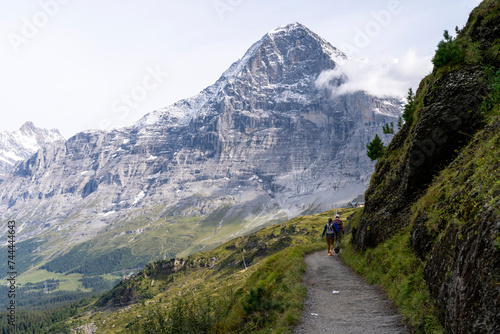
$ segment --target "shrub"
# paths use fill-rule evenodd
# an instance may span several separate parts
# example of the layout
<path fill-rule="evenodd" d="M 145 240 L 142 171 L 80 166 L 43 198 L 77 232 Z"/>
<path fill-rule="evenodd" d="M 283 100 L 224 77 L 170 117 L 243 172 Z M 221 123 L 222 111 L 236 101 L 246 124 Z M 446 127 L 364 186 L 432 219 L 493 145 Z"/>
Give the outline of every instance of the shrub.
<path fill-rule="evenodd" d="M 246 316 L 250 321 L 255 323 L 259 328 L 263 325 L 269 317 L 272 311 L 277 310 L 282 311 L 283 308 L 280 303 L 273 300 L 270 292 L 266 288 L 262 283 L 261 285 L 251 289 L 245 298 L 242 307 Z"/>
<path fill-rule="evenodd" d="M 194 334 L 213 333 L 215 324 L 229 312 L 229 309 L 234 301 L 232 292 L 229 299 L 221 299 L 214 302 L 211 298 L 207 297 L 199 300 L 188 300 L 181 298 L 177 299 L 171 308 L 163 310 L 159 307 L 155 307 L 150 310 L 148 316 L 148 320 L 144 322 L 133 322 L 128 327 L 136 333 L 157 334 L 161 333 L 172 334 Z"/>
<path fill-rule="evenodd" d="M 485 75 L 489 83 L 490 91 L 481 104 L 480 109 L 483 114 L 487 114 L 490 112 L 494 111 L 494 107 L 500 105 L 500 70 L 495 71 L 495 69 L 491 67 L 484 68 Z"/>

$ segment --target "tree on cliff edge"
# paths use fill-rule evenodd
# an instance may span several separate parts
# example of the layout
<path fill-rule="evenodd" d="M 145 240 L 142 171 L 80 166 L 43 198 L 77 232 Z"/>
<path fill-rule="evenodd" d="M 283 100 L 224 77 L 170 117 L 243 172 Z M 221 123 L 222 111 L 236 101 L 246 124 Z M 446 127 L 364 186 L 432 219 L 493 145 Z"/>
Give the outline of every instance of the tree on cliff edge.
<path fill-rule="evenodd" d="M 367 145 L 366 146 L 368 150 L 367 153 L 368 157 L 373 161 L 376 160 L 381 157 L 384 153 L 385 147 L 382 141 L 378 135 L 379 134 L 376 134 L 374 139 Z"/>

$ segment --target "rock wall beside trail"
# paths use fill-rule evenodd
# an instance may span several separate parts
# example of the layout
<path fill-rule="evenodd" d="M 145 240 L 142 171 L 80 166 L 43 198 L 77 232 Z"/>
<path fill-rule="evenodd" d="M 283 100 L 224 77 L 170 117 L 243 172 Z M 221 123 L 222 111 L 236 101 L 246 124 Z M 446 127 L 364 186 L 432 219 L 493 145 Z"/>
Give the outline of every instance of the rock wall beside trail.
<path fill-rule="evenodd" d="M 358 225 L 353 231 L 353 245 L 360 250 L 376 247 L 402 230 L 411 235 L 411 244 L 417 256 L 422 260 L 426 285 L 435 304 L 435 311 L 446 333 L 500 333 L 500 182 L 500 125 L 498 104 L 500 89 L 495 82 L 500 81 L 500 43 L 497 37 L 500 32 L 500 1 L 486 0 L 471 13 L 467 24 L 449 45 L 461 51 L 462 60 L 453 59 L 447 64 L 435 67 L 433 73 L 422 80 L 415 98 L 416 109 L 413 124 L 405 124 L 389 145 L 384 156 L 378 163 L 365 196 L 366 204 Z"/>
<path fill-rule="evenodd" d="M 500 277 L 500 252 L 494 244 L 500 230 L 500 216 L 491 209 L 481 214 L 477 221 L 468 226 L 457 227 L 452 225 L 447 228 L 444 234 L 432 250 L 424 270 L 424 275 L 430 292 L 436 299 L 436 311 L 447 333 L 500 333 L 500 289 L 498 281 Z"/>
<path fill-rule="evenodd" d="M 424 94 L 422 107 L 418 111 L 418 118 L 411 129 L 405 128 L 396 136 L 387 149 L 386 157 L 378 163 L 369 188 L 365 194 L 366 202 L 365 210 L 356 233 L 355 243 L 358 248 L 364 249 L 375 246 L 392 236 L 394 232 L 408 224 L 410 215 L 409 207 L 429 186 L 434 176 L 447 166 L 447 164 L 457 156 L 457 151 L 466 145 L 473 134 L 482 127 L 481 117 L 479 109 L 482 99 L 486 94 L 486 88 L 482 81 L 482 72 L 475 67 L 468 67 L 454 70 L 437 79 L 431 78 L 433 86 L 426 91 L 423 83 L 416 94 Z"/>

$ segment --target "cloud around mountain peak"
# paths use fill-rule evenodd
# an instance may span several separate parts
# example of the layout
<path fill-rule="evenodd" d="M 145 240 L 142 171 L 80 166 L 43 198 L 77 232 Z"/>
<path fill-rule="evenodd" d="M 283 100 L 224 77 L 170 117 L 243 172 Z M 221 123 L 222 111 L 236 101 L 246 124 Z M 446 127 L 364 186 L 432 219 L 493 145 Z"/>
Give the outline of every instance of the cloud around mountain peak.
<path fill-rule="evenodd" d="M 342 95 L 359 91 L 363 91 L 380 98 L 389 97 L 400 98 L 405 97 L 409 88 L 416 88 L 423 74 L 432 70 L 431 56 L 418 57 L 416 49 L 412 48 L 400 59 L 395 59 L 388 55 L 382 55 L 376 58 L 366 59 L 348 58 L 344 61 L 340 62 L 338 67 L 324 71 L 319 75 L 315 83 L 317 88 L 324 88 L 331 89 L 334 96 Z M 331 83 L 337 82 L 341 78 L 343 82 L 340 86 Z"/>
<path fill-rule="evenodd" d="M 364 59 L 348 57 L 340 50 L 299 22 L 294 22 L 289 24 L 280 26 L 270 31 L 265 37 L 274 38 L 301 30 L 318 40 L 339 66 L 323 71 L 318 77 L 315 83 L 317 88 L 331 89 L 334 96 L 344 95 L 358 91 L 362 91 L 380 98 L 390 97 L 397 98 L 404 98 L 411 86 L 415 91 L 421 78 L 432 70 L 431 55 L 425 56 L 419 56 L 415 48 L 409 49 L 402 57 L 396 58 L 389 54 L 385 54 L 375 57 Z M 338 79 L 343 83 L 338 87 Z"/>

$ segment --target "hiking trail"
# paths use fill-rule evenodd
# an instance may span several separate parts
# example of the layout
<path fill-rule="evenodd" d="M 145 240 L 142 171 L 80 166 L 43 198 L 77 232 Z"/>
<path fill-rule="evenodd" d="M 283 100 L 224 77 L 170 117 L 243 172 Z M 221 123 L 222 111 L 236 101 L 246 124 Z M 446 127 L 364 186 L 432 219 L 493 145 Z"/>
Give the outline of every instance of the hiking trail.
<path fill-rule="evenodd" d="M 307 270 L 304 276 L 304 282 L 308 290 L 301 324 L 296 327 L 294 334 L 309 334 L 324 333 L 335 334 L 358 333 L 366 334 L 409 333 L 408 329 L 403 323 L 401 315 L 397 313 L 396 307 L 390 302 L 379 287 L 367 284 L 364 279 L 356 274 L 346 265 L 342 261 L 339 255 L 328 256 L 326 250 L 307 255 L 305 259 L 307 266 Z"/>

